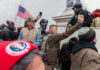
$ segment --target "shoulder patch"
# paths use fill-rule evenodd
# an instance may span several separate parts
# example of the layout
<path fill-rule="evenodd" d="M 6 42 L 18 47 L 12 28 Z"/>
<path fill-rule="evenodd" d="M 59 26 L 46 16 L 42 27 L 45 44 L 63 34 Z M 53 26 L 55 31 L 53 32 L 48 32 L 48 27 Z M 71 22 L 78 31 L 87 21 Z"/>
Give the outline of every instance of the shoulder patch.
<path fill-rule="evenodd" d="M 27 53 L 30 48 L 30 46 L 27 42 L 23 41 L 17 41 L 12 43 L 11 43 L 7 45 L 6 49 L 5 49 L 8 54 L 14 56 L 18 56 L 26 53 L 26 51 Z"/>

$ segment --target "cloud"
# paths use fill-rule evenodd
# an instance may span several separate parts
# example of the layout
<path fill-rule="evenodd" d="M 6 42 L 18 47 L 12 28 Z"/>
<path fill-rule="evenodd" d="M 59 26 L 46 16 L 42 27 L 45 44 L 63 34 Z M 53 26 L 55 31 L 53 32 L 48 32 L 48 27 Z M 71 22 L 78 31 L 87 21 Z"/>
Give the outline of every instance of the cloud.
<path fill-rule="evenodd" d="M 63 0 L 0 0 L 0 23 L 4 23 L 7 19 L 12 20 L 14 21 L 18 8 L 18 7 L 21 2 L 21 5 L 25 7 L 34 17 L 38 14 L 39 11 L 42 11 L 43 13 L 43 18 L 44 18 L 48 19 L 50 24 L 54 24 L 52 23 L 56 24 L 55 23 L 52 19 L 51 17 L 55 16 L 60 12 L 61 12 L 65 9 L 66 5 L 66 0 L 61 1 Z M 17 16 L 16 24 L 19 24 L 21 27 L 24 22 L 24 20 L 18 17 Z"/>
<path fill-rule="evenodd" d="M 92 12 L 96 9 L 100 8 L 100 0 L 81 0 L 85 8 L 86 8 L 90 11 Z"/>

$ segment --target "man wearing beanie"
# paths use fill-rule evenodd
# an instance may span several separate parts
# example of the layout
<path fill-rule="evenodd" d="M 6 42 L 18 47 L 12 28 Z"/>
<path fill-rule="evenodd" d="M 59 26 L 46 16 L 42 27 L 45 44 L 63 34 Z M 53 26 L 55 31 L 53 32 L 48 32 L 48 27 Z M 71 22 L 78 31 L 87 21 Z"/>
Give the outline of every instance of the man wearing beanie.
<path fill-rule="evenodd" d="M 92 29 L 88 27 L 84 27 L 80 29 L 78 33 L 79 41 L 74 47 L 72 50 L 71 61 L 71 70 L 100 70 L 100 56 L 96 47 L 95 46 L 95 42 L 94 41 L 96 36 L 96 32 Z"/>

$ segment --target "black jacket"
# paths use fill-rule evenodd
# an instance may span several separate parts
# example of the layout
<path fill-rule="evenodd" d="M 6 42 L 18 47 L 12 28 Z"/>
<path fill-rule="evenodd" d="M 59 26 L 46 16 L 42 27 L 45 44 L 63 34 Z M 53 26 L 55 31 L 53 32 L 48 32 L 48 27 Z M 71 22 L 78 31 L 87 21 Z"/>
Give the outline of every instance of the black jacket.
<path fill-rule="evenodd" d="M 0 32 L 0 40 L 4 40 L 1 38 L 3 37 L 2 32 L 3 34 L 3 29 L 1 27 Z"/>
<path fill-rule="evenodd" d="M 73 17 L 69 23 L 70 24 L 73 26 L 74 25 L 77 23 L 77 19 L 79 14 L 80 14 L 84 16 L 84 22 L 82 26 L 83 27 L 90 27 L 91 24 L 93 19 L 91 13 L 86 10 L 80 9 L 79 10 L 79 11 L 75 13 L 74 17 Z"/>
<path fill-rule="evenodd" d="M 8 26 L 3 29 L 3 37 L 2 37 L 4 41 L 7 41 L 14 40 L 15 35 L 13 34 L 15 34 L 14 31 L 14 26 L 10 24 Z"/>
<path fill-rule="evenodd" d="M 62 65 L 61 70 L 72 70 L 70 69 L 71 67 L 71 55 L 72 49 L 74 45 L 67 44 L 69 45 L 66 45 L 62 47 L 60 52 L 60 56 L 59 60 Z"/>

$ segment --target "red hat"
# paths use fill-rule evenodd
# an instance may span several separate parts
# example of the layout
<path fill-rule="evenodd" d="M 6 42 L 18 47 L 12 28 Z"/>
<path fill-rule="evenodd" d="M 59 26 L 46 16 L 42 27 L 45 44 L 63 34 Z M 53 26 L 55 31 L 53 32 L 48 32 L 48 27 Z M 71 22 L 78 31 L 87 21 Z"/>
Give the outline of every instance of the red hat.
<path fill-rule="evenodd" d="M 10 20 L 5 21 L 10 24 L 13 24 L 14 22 Z"/>
<path fill-rule="evenodd" d="M 27 54 L 32 50 L 37 49 L 38 51 L 38 47 L 31 43 L 23 40 L 17 40 L 13 41 L 5 41 L 0 43 L 0 70 L 11 70 L 16 63 L 20 60 Z"/>
<path fill-rule="evenodd" d="M 21 31 L 23 28 L 24 27 L 20 27 Z"/>

